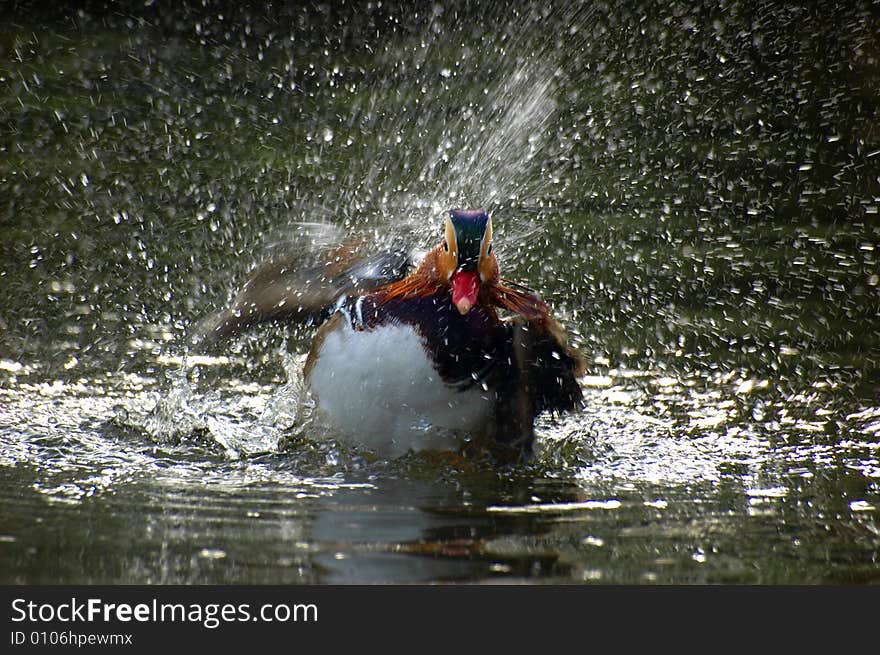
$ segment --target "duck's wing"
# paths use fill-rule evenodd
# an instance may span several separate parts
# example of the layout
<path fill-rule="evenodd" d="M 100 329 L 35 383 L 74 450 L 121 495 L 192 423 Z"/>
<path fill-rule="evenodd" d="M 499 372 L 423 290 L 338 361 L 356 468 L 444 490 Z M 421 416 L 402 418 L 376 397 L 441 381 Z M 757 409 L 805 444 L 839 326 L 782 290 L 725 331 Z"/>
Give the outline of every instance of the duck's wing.
<path fill-rule="evenodd" d="M 559 413 L 578 409 L 583 401 L 583 392 L 577 379 L 585 374 L 585 362 L 581 354 L 569 344 L 564 328 L 550 314 L 549 307 L 537 294 L 525 288 L 515 289 L 502 285 L 494 297 L 499 305 L 517 314 L 507 324 L 509 363 L 499 384 L 494 439 L 500 450 L 495 455 L 507 460 L 527 459 L 532 452 L 535 416 L 545 411 Z"/>
<path fill-rule="evenodd" d="M 256 325 L 269 322 L 310 324 L 319 322 L 325 318 L 342 296 L 363 294 L 383 285 L 404 278 L 412 267 L 411 253 L 403 248 L 394 248 L 371 254 L 364 253 L 364 240 L 353 240 L 323 254 L 316 262 L 305 261 L 292 252 L 277 253 L 254 270 L 229 307 L 201 321 L 193 331 L 192 342 L 205 345 L 235 336 Z"/>

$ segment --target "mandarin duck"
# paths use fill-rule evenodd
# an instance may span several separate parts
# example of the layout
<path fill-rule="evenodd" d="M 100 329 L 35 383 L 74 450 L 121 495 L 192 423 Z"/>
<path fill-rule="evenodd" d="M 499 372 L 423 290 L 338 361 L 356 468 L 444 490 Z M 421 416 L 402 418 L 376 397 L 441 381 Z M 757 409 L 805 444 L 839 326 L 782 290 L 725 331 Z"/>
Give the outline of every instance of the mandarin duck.
<path fill-rule="evenodd" d="M 492 242 L 492 222 L 487 211 L 455 209 L 446 213 L 443 240 L 413 269 L 406 254 L 398 250 L 360 258 L 358 244 L 346 244 L 315 266 L 295 268 L 286 262 L 270 261 L 257 268 L 234 301 L 232 307 L 207 321 L 200 330 L 203 342 L 231 336 L 255 324 L 271 321 L 319 324 L 304 366 L 304 379 L 320 411 L 343 436 L 387 458 L 418 450 L 455 451 L 475 442 L 499 461 L 526 460 L 533 452 L 535 418 L 541 413 L 576 410 L 583 397 L 577 378 L 584 374 L 584 360 L 568 343 L 563 327 L 552 317 L 550 308 L 537 293 L 501 278 Z M 502 319 L 498 310 L 510 315 Z"/>

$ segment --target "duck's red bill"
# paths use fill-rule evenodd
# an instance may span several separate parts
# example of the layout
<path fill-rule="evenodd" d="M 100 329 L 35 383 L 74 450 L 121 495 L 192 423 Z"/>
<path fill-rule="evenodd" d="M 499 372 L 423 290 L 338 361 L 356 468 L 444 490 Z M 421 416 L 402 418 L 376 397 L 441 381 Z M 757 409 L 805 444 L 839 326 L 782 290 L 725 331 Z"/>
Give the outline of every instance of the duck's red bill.
<path fill-rule="evenodd" d="M 476 304 L 480 281 L 478 273 L 474 271 L 456 271 L 451 278 L 453 304 L 457 307 L 461 314 L 465 314 Z"/>

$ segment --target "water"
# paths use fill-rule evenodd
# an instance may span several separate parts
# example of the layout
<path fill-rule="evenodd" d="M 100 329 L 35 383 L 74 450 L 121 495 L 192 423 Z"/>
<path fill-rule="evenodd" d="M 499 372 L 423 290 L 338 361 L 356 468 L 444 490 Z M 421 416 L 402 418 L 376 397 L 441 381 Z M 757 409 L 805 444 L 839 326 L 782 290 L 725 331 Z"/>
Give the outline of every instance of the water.
<path fill-rule="evenodd" d="M 812 7 L 664 4 L 467 7 L 452 5 L 288 8 L 271 15 L 236 4 L 159 11 L 140 4 L 116 12 L 95 2 L 82 12 L 20 5 L 0 23 L 0 567 L 2 582 L 245 583 L 503 581 L 598 583 L 876 583 L 880 540 L 880 325 L 880 150 L 876 6 L 866 2 Z M 413 456 L 382 462 L 331 441 L 314 415 L 299 374 L 310 337 L 306 330 L 259 329 L 213 352 L 188 352 L 186 339 L 200 319 L 227 302 L 250 268 L 275 246 L 306 250 L 356 231 L 383 245 L 401 239 L 424 248 L 439 238 L 439 211 L 458 204 L 492 208 L 503 274 L 543 291 L 587 357 L 586 410 L 574 416 L 542 418 L 536 462 L 503 471 L 456 458 Z"/>

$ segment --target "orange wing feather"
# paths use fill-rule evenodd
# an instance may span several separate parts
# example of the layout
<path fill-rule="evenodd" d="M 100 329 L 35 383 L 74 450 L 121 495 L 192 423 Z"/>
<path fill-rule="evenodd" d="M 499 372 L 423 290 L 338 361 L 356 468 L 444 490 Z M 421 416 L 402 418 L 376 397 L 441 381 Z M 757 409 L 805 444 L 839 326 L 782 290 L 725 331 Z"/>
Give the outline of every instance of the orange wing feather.
<path fill-rule="evenodd" d="M 388 284 L 375 290 L 382 304 L 392 300 L 420 296 L 432 295 L 441 290 L 444 286 L 436 270 L 436 260 L 438 248 L 427 254 L 417 269 L 405 278 Z"/>

